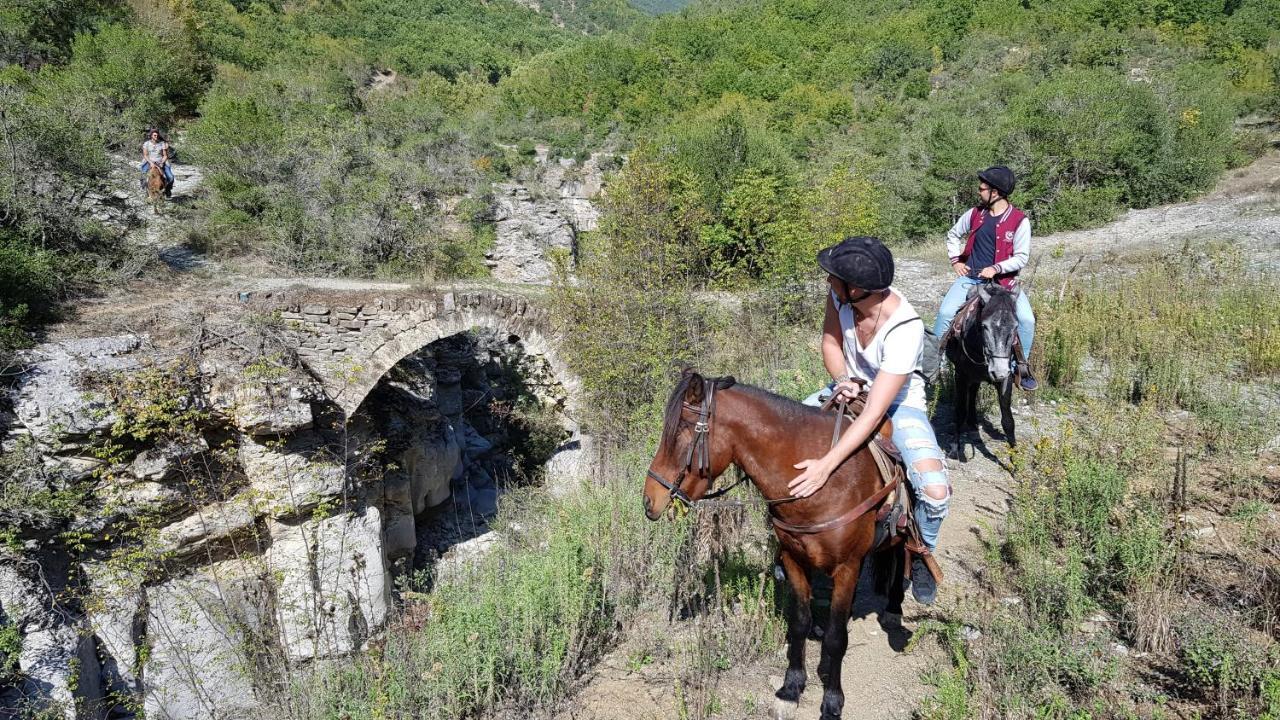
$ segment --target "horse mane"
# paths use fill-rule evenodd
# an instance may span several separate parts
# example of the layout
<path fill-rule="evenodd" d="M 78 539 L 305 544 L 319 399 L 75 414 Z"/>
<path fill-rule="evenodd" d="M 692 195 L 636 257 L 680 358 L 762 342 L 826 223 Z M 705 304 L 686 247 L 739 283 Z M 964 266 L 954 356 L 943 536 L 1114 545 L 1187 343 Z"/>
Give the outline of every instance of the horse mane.
<path fill-rule="evenodd" d="M 752 385 L 737 382 L 733 377 L 713 378 L 705 378 L 694 370 L 683 373 L 669 397 L 665 407 L 661 446 L 665 447 L 674 440 L 678 428 L 685 395 L 695 380 L 700 383 L 710 380 L 717 381 L 717 390 L 733 387 L 756 399 L 763 401 L 782 418 L 789 420 L 812 416 L 821 412 L 818 408 L 805 405 L 798 401 Z"/>
<path fill-rule="evenodd" d="M 1005 311 L 1005 306 L 1009 306 L 1007 312 L 1015 312 L 1014 307 L 1016 303 L 1016 295 L 1014 292 L 997 285 L 998 290 L 994 289 L 988 292 L 988 298 L 982 305 L 982 312 L 974 315 L 980 314 L 985 316 L 988 312 L 995 311 Z"/>

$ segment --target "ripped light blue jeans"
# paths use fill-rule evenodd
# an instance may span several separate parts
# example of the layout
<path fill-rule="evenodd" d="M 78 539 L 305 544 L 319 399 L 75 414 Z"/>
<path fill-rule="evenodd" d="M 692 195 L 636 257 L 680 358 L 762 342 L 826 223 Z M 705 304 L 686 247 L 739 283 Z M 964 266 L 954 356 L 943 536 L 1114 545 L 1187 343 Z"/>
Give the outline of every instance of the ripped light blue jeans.
<path fill-rule="evenodd" d="M 942 522 L 948 512 L 951 493 L 944 455 L 940 448 L 926 411 L 916 408 L 899 405 L 889 407 L 888 415 L 893 423 L 892 441 L 902 454 L 915 498 L 915 516 L 924 542 L 931 551 L 936 549 L 937 540 Z M 811 395 L 802 402 L 806 405 L 819 406 L 833 392 L 834 382 Z M 947 488 L 946 498 L 942 499 L 933 498 L 924 491 L 926 487 L 940 485 Z M 921 471 L 916 468 L 917 464 L 929 459 L 936 459 L 943 467 L 939 470 Z"/>

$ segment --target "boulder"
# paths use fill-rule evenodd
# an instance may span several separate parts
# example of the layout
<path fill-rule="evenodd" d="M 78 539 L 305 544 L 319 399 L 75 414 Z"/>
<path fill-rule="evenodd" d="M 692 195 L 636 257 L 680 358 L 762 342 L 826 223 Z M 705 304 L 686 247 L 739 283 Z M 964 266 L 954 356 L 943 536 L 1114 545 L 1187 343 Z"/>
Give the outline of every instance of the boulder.
<path fill-rule="evenodd" d="M 559 446 L 545 465 L 544 476 L 544 485 L 548 493 L 553 496 L 560 497 L 567 495 L 593 475 L 598 462 L 597 450 L 591 436 L 581 435 L 569 440 Z"/>
<path fill-rule="evenodd" d="M 255 516 L 254 509 L 246 498 L 242 496 L 220 503 L 203 506 L 191 515 L 161 529 L 158 536 L 157 550 L 162 553 L 184 556 L 211 551 L 210 547 L 231 541 L 236 537 L 250 535 L 253 529 Z"/>
<path fill-rule="evenodd" d="M 108 430 L 116 419 L 103 394 L 93 389 L 86 380 L 89 375 L 137 369 L 139 362 L 134 353 L 143 342 L 140 336 L 125 336 L 90 338 L 47 343 L 19 354 L 18 359 L 27 369 L 18 377 L 13 397 L 14 415 L 44 449 L 53 451 L 82 446 L 92 433 Z"/>
<path fill-rule="evenodd" d="M 324 399 L 324 392 L 319 383 L 300 368 L 272 368 L 278 372 L 268 377 L 246 379 L 244 367 L 224 367 L 215 361 L 208 361 L 202 365 L 201 371 L 209 380 L 207 395 L 212 406 L 231 420 L 234 426 L 242 432 L 255 436 L 288 434 L 311 427 L 313 420 L 311 402 Z"/>
<path fill-rule="evenodd" d="M 22 645 L 17 660 L 20 694 L 37 707 L 43 707 L 70 720 L 77 720 L 76 704 L 83 704 L 88 710 L 81 717 L 98 718 L 97 705 L 102 694 L 99 679 L 100 674 L 91 633 L 87 632 L 83 618 L 55 606 L 57 589 L 65 587 L 65 563 L 51 561 L 44 568 L 37 562 L 27 566 L 40 569 L 41 576 L 36 578 L 10 564 L 0 564 L 0 619 L 19 630 Z"/>
<path fill-rule="evenodd" d="M 493 531 L 489 531 L 470 539 L 455 544 L 441 556 L 434 567 L 435 577 L 437 585 L 457 577 L 492 552 L 501 547 L 500 537 Z"/>
<path fill-rule="evenodd" d="M 275 584 L 280 639 L 289 660 L 298 661 L 338 656 L 361 649 L 368 638 L 385 624 L 389 599 L 389 577 L 383 561 L 381 512 L 375 507 L 368 507 L 361 514 L 345 513 L 332 517 L 295 524 L 273 522 L 270 526 L 272 544 L 265 556 L 267 566 Z"/>
<path fill-rule="evenodd" d="M 448 499 L 450 492 L 449 484 L 450 478 L 461 456 L 461 451 L 452 434 L 447 434 L 442 438 L 422 438 L 407 449 L 399 458 L 399 465 L 407 473 L 410 484 L 409 489 L 413 515 L 419 514 L 427 508 L 436 506 Z"/>
<path fill-rule="evenodd" d="M 147 589 L 146 639 L 150 650 L 142 670 L 145 716 L 152 719 L 195 720 L 260 716 L 259 701 L 253 680 L 258 671 L 253 658 L 270 639 L 270 597 L 263 579 L 263 567 L 258 559 L 225 561 L 204 567 L 189 576 L 176 578 Z"/>
<path fill-rule="evenodd" d="M 181 464 L 192 457 L 209 449 L 208 443 L 201 437 L 195 437 L 188 442 L 182 443 L 167 443 L 158 447 L 150 447 L 139 452 L 130 465 L 130 475 L 140 480 L 155 482 L 162 482 L 173 479 L 181 474 Z"/>
<path fill-rule="evenodd" d="M 251 500 L 260 511 L 279 517 L 307 512 L 325 500 L 343 494 L 346 478 L 345 467 L 327 456 L 320 440 L 314 436 L 305 434 L 286 441 L 263 442 L 251 437 L 243 437 L 238 453 L 238 459 L 250 485 Z"/>
<path fill-rule="evenodd" d="M 91 600 L 86 605 L 89 624 L 97 644 L 102 680 L 107 689 L 121 696 L 140 696 L 142 688 L 135 660 L 144 625 L 142 580 L 137 574 L 112 568 L 103 563 L 86 563 L 82 566 L 91 594 Z"/>

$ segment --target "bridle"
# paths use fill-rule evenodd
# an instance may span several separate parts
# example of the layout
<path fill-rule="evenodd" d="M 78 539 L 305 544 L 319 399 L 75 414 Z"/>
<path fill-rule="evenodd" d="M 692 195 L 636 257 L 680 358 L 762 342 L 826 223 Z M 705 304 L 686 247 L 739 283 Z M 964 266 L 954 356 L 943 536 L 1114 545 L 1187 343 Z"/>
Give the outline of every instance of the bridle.
<path fill-rule="evenodd" d="M 746 479 L 745 475 L 740 476 L 736 481 L 728 486 L 707 494 L 697 501 L 691 498 L 680 488 L 691 472 L 702 478 L 710 478 L 711 471 L 710 444 L 711 421 L 714 414 L 716 388 L 723 382 L 727 388 L 736 381 L 730 376 L 703 379 L 704 397 L 699 407 L 682 401 L 682 408 L 696 413 L 697 419 L 694 424 L 694 438 L 685 452 L 683 464 L 674 482 L 669 481 L 651 469 L 647 470 L 647 476 L 667 489 L 671 498 L 691 507 L 705 501 L 714 499 L 724 495 Z"/>
<path fill-rule="evenodd" d="M 975 359 L 969 351 L 969 344 L 964 337 L 962 333 L 957 333 L 956 339 L 959 343 L 962 352 L 966 359 L 972 364 L 980 367 L 987 364 L 990 359 L 1011 361 L 1014 356 L 1014 350 L 1008 355 L 993 355 L 987 358 L 986 347 L 983 348 L 983 358 L 979 359 Z M 982 309 L 985 307 L 986 301 L 979 303 L 970 322 L 981 324 Z M 992 280 L 987 280 L 984 284 L 993 285 L 997 284 Z M 1016 340 L 1016 325 L 1013 332 Z M 975 301 L 980 299 L 975 294 Z"/>

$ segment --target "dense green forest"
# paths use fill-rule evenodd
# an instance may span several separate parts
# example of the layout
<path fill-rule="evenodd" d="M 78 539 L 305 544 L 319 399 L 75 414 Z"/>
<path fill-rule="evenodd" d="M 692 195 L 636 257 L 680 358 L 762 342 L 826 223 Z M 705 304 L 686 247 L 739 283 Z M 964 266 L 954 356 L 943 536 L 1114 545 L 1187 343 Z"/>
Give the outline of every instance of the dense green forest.
<path fill-rule="evenodd" d="M 536 10 L 508 0 L 306 0 L 17 0 L 0 11 L 0 125 L 5 149 L 0 184 L 0 328 L 8 345 L 22 342 L 28 329 L 56 317 L 59 301 L 90 289 L 97 270 L 117 263 L 122 238 L 69 210 L 68 200 L 135 155 L 146 126 L 178 132 L 182 160 L 203 166 L 211 192 L 182 218 L 192 241 L 211 254 L 257 257 L 297 273 L 447 277 L 483 275 L 483 252 L 491 238 L 490 187 L 530 164 L 534 142 L 548 143 L 558 156 L 580 156 L 597 148 L 646 153 L 687 185 L 682 222 L 695 222 L 688 261 L 701 284 L 732 286 L 790 277 L 807 267 L 812 248 L 849 229 L 872 231 L 902 243 L 937 236 L 971 200 L 973 172 L 996 161 L 1011 165 L 1023 177 L 1014 201 L 1030 211 L 1038 233 L 1104 223 L 1119 210 L 1188 198 L 1266 149 L 1264 137 L 1236 129 L 1237 117 L 1280 110 L 1280 0 L 971 0 L 832 2 L 813 0 L 707 0 L 679 10 L 670 0 L 542 0 Z M 380 70 L 396 71 L 395 83 L 376 89 L 370 79 Z"/>

